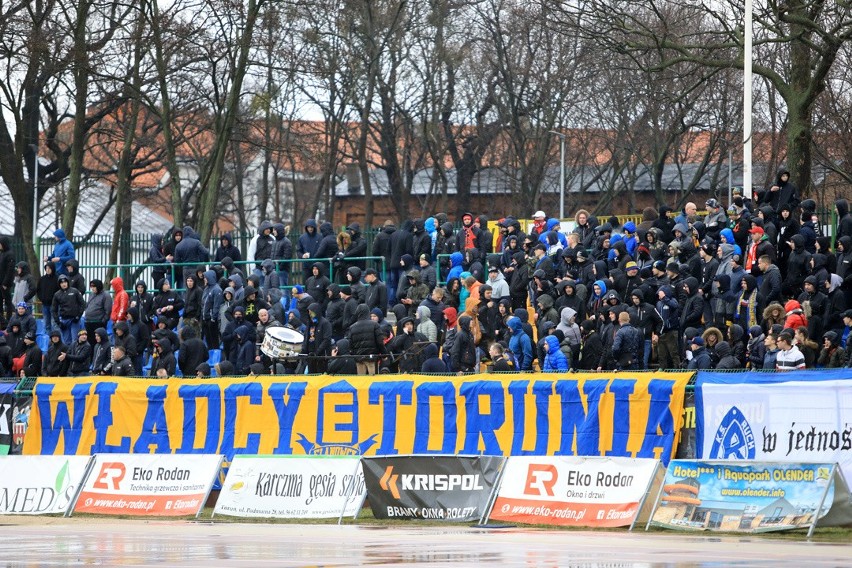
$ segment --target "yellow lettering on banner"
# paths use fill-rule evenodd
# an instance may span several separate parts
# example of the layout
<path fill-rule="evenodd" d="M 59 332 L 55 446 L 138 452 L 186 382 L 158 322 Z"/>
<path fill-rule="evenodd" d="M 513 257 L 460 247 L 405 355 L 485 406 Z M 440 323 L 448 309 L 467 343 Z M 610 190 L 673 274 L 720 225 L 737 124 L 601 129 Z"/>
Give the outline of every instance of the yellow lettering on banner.
<path fill-rule="evenodd" d="M 683 420 L 683 396 L 691 373 L 635 372 L 610 374 L 525 374 L 509 376 L 477 375 L 450 377 L 395 375 L 369 377 L 289 376 L 228 379 L 165 381 L 105 377 L 41 378 L 34 387 L 34 399 L 24 450 L 26 454 L 87 454 L 111 452 L 158 453 L 223 453 L 229 460 L 236 453 L 336 455 L 434 453 L 508 455 L 579 455 L 671 458 Z"/>

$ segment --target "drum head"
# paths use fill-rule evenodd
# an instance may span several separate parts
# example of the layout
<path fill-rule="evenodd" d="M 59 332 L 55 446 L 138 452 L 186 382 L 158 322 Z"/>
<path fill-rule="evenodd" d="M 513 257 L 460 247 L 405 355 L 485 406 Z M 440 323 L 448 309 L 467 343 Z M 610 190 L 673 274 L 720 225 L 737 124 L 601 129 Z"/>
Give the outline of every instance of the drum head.
<path fill-rule="evenodd" d="M 265 355 L 273 359 L 281 359 L 295 357 L 301 350 L 304 338 L 302 334 L 297 331 L 290 328 L 282 327 L 271 327 L 266 330 L 263 343 L 261 345 L 261 352 Z"/>

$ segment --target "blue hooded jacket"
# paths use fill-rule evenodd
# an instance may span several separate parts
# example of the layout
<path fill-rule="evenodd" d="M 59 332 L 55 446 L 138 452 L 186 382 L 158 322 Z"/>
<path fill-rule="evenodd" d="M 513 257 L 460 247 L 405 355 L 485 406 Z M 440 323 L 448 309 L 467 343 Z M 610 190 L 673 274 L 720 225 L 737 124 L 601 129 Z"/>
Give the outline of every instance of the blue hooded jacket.
<path fill-rule="evenodd" d="M 68 274 L 65 265 L 67 261 L 75 258 L 75 250 L 73 244 L 67 240 L 66 235 L 63 229 L 59 228 L 54 231 L 54 236 L 59 239 L 54 248 L 51 258 L 56 258 L 60 259 L 55 264 L 55 270 L 58 275 L 64 274 Z"/>
<path fill-rule="evenodd" d="M 560 243 L 563 247 L 567 247 L 568 245 L 567 237 L 561 231 L 560 221 L 555 218 L 549 218 L 546 223 L 546 229 L 539 235 L 539 242 L 548 246 L 547 233 L 552 231 L 556 233 Z"/>
<path fill-rule="evenodd" d="M 543 372 L 569 371 L 567 359 L 560 349 L 559 341 L 555 335 L 549 335 L 544 338 L 544 340 L 548 347 L 548 350 L 542 368 Z"/>
<path fill-rule="evenodd" d="M 603 280 L 596 280 L 593 286 L 596 285 L 601 288 L 601 293 L 599 296 L 594 293 L 594 286 L 592 292 L 592 296 L 594 299 L 598 299 L 602 298 L 606 295 L 607 291 L 607 286 Z"/>
<path fill-rule="evenodd" d="M 460 278 L 463 271 L 462 265 L 464 256 L 461 252 L 455 252 L 450 255 L 451 269 L 447 276 L 447 281 L 453 278 Z"/>
<path fill-rule="evenodd" d="M 517 361 L 519 370 L 532 370 L 533 352 L 531 341 L 523 329 L 521 320 L 518 317 L 514 316 L 508 319 L 507 324 L 512 333 L 509 343 L 509 347 Z"/>
<path fill-rule="evenodd" d="M 720 236 L 725 238 L 725 239 L 728 244 L 735 245 L 736 243 L 733 231 L 729 228 L 721 229 Z"/>

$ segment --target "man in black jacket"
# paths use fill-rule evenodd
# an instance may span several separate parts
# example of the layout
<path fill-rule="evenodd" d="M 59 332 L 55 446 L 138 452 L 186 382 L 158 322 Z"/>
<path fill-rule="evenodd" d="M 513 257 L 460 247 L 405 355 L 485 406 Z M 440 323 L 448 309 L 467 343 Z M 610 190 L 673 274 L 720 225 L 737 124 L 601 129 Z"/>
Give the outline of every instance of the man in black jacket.
<path fill-rule="evenodd" d="M 200 364 L 209 360 L 209 354 L 206 344 L 199 338 L 198 338 L 194 329 L 190 327 L 185 327 L 181 329 L 180 338 L 181 342 L 177 364 L 184 376 L 190 377 L 195 374 L 195 371 Z"/>
<path fill-rule="evenodd" d="M 364 302 L 369 309 L 378 308 L 384 311 L 388 309 L 388 293 L 387 286 L 379 279 L 377 271 L 373 268 L 369 268 L 364 272 L 365 292 Z"/>
<path fill-rule="evenodd" d="M 3 236 L 0 239 L 0 326 L 5 328 L 9 318 L 14 310 L 12 303 L 12 298 L 13 282 L 15 274 L 15 257 L 11 247 L 11 242 L 9 237 Z"/>
<path fill-rule="evenodd" d="M 315 302 L 309 306 L 308 311 L 310 320 L 305 333 L 301 354 L 306 357 L 297 374 L 303 372 L 306 366 L 309 373 L 324 373 L 327 367 L 326 358 L 330 353 L 332 342 L 332 331 L 330 322 L 322 315 L 322 307 L 319 303 Z"/>
<path fill-rule="evenodd" d="M 355 314 L 356 320 L 348 329 L 346 336 L 349 341 L 351 353 L 355 356 L 357 375 L 376 375 L 378 356 L 386 352 L 384 343 L 385 339 L 379 324 L 371 319 L 370 311 L 366 305 L 362 304 L 356 308 Z"/>
<path fill-rule="evenodd" d="M 90 373 L 92 358 L 92 347 L 87 339 L 87 330 L 81 329 L 77 335 L 77 341 L 70 345 L 67 352 L 58 356 L 59 361 L 67 361 L 69 364 L 68 371 L 70 376 L 84 376 Z"/>
<path fill-rule="evenodd" d="M 20 377 L 39 377 L 42 373 L 42 361 L 43 355 L 41 350 L 36 343 L 36 336 L 34 332 L 30 331 L 25 334 L 24 339 L 25 350 L 24 353 L 25 356 Z"/>

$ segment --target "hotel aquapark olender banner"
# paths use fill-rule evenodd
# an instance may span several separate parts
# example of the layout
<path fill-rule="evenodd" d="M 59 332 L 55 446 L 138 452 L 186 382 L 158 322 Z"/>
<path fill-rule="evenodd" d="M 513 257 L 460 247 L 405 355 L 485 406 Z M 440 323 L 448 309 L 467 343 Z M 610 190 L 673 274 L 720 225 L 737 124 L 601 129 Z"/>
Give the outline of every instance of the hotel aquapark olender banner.
<path fill-rule="evenodd" d="M 47 378 L 37 381 L 24 451 L 28 455 L 123 453 L 223 454 L 226 467 L 235 454 L 380 455 L 418 454 L 618 456 L 661 459 L 665 465 L 672 457 L 681 425 L 685 387 L 692 373 L 661 373 L 639 372 L 610 374 L 549 374 L 446 376 L 389 375 L 369 377 L 291 376 L 177 380 L 147 380 L 105 377 Z"/>

